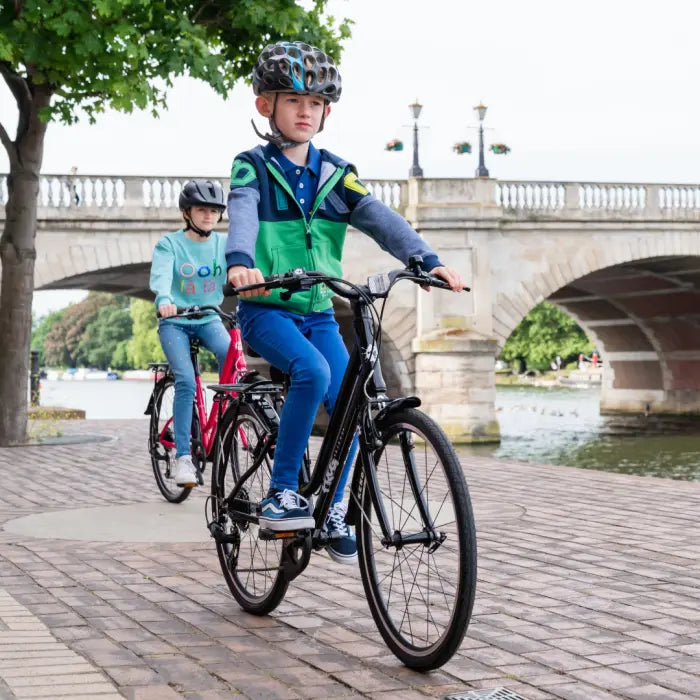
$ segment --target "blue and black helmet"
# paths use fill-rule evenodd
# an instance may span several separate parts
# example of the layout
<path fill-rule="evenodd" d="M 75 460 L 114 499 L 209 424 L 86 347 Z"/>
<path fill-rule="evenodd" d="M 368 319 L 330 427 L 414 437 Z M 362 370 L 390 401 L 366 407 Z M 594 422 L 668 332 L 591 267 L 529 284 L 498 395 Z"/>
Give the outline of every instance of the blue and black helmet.
<path fill-rule="evenodd" d="M 254 92 L 257 96 L 266 92 L 295 92 L 319 95 L 330 102 L 338 102 L 342 91 L 341 77 L 332 58 L 319 49 L 302 42 L 280 42 L 265 47 L 260 56 L 253 72 L 252 80 Z"/>

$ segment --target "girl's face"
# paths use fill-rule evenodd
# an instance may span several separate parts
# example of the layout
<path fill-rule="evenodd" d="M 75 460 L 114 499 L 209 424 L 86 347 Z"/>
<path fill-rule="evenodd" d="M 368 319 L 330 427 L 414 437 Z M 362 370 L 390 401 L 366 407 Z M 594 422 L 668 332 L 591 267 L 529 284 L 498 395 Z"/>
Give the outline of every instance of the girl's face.
<path fill-rule="evenodd" d="M 319 130 L 323 117 L 330 113 L 330 107 L 322 97 L 313 94 L 309 95 L 293 93 L 277 93 L 276 97 L 266 95 L 259 97 L 256 101 L 256 105 L 261 115 L 269 118 L 273 116 L 278 129 L 290 140 L 303 143 L 311 140 Z"/>
<path fill-rule="evenodd" d="M 219 220 L 220 210 L 215 207 L 195 205 L 191 207 L 189 211 L 189 216 L 186 211 L 185 214 L 196 227 L 205 231 L 211 231 L 215 227 Z"/>

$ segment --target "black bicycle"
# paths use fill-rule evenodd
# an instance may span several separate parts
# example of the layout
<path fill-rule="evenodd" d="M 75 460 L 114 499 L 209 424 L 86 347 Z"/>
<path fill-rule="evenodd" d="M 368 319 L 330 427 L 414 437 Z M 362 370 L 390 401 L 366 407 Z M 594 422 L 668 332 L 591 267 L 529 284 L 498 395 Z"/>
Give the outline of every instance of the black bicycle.
<path fill-rule="evenodd" d="M 210 532 L 214 538 L 222 570 L 232 594 L 243 609 L 254 614 L 267 614 L 281 602 L 290 582 L 306 568 L 313 550 L 321 550 L 327 543 L 321 531 L 355 434 L 359 432 L 359 449 L 352 477 L 347 522 L 356 528 L 360 571 L 368 603 L 379 631 L 390 649 L 406 666 L 421 670 L 435 669 L 449 660 L 460 645 L 471 617 L 476 585 L 476 534 L 468 489 L 458 458 L 442 429 L 429 417 L 417 409 L 421 401 L 418 397 L 388 398 L 379 361 L 382 310 L 375 309 L 374 300 L 384 300 L 399 280 L 448 289 L 446 282 L 422 271 L 417 257 L 411 260 L 407 269 L 370 277 L 366 285 L 357 285 L 319 272 L 299 270 L 266 278 L 265 283 L 236 288 L 233 294 L 255 288 L 283 288 L 282 298 L 321 283 L 351 302 L 355 341 L 336 405 L 312 470 L 307 458 L 301 468 L 299 489 L 310 501 L 316 526 L 313 531 L 273 532 L 259 528 L 257 506 L 269 488 L 279 417 L 280 386 L 269 381 L 209 387 L 220 393 L 235 391 L 239 397 L 223 413 L 212 473 Z"/>

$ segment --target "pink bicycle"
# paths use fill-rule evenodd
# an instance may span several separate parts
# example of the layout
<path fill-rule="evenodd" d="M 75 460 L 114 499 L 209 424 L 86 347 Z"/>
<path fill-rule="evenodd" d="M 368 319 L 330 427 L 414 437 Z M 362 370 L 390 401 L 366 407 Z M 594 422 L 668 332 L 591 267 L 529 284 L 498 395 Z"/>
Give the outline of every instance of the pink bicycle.
<path fill-rule="evenodd" d="M 171 477 L 171 470 L 175 461 L 175 447 L 173 421 L 174 387 L 174 377 L 167 363 L 150 363 L 155 378 L 154 387 L 145 412 L 150 418 L 148 446 L 156 483 L 163 496 L 170 502 L 179 503 L 187 499 L 192 487 L 179 487 Z M 195 376 L 196 389 L 192 415 L 191 436 L 191 451 L 193 462 L 197 468 L 199 481 L 203 484 L 203 474 L 207 461 L 211 462 L 214 455 L 219 419 L 230 400 L 236 396 L 236 391 L 218 394 L 214 397 L 208 416 L 198 360 L 199 340 L 193 339 L 190 343 L 190 354 Z M 178 308 L 178 317 L 201 318 L 207 314 L 216 314 L 228 325 L 231 341 L 220 378 L 221 384 L 234 385 L 255 373 L 248 372 L 243 350 L 240 330 L 235 313 L 226 313 L 216 306 Z"/>

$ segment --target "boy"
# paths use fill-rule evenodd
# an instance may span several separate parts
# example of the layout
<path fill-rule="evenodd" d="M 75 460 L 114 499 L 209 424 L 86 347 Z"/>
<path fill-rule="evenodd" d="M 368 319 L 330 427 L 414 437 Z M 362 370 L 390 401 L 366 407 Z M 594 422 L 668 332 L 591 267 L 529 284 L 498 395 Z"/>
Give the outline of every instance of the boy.
<path fill-rule="evenodd" d="M 213 316 L 197 319 L 175 317 L 178 308 L 194 305 L 220 305 L 223 299 L 222 286 L 225 280 L 225 235 L 211 232 L 221 218 L 226 205 L 223 191 L 219 183 L 206 180 L 192 180 L 185 184 L 179 196 L 179 206 L 185 222 L 185 227 L 160 239 L 154 249 L 150 278 L 150 288 L 156 296 L 155 303 L 161 318 L 158 325 L 158 334 L 162 347 L 175 378 L 173 416 L 176 452 L 175 468 L 171 474 L 177 485 L 191 487 L 198 485 L 197 472 L 191 458 L 190 436 L 195 384 L 194 370 L 190 358 L 190 338 L 199 338 L 201 344 L 215 354 L 221 370 L 226 357 L 230 341 L 230 337 L 219 317 Z"/>
<path fill-rule="evenodd" d="M 425 269 L 445 279 L 456 292 L 464 285 L 457 272 L 441 265 L 437 256 L 404 219 L 369 194 L 350 163 L 312 145 L 311 140 L 322 128 L 342 90 L 339 72 L 332 59 L 318 49 L 302 42 L 279 42 L 263 49 L 252 76 L 256 110 L 270 121 L 271 134 L 257 134 L 270 143 L 239 154 L 233 162 L 228 206 L 230 223 L 226 252 L 229 280 L 235 287 L 264 281 L 263 276 L 301 267 L 340 276 L 343 244 L 348 223 L 374 238 L 380 246 L 405 263 L 411 255 L 422 255 Z M 260 503 L 260 526 L 277 531 L 315 527 L 308 503 L 298 492 L 298 473 L 320 401 L 331 414 L 349 358 L 333 314 L 330 290 L 320 284 L 283 302 L 278 291 L 255 290 L 242 293 L 238 313 L 244 340 L 267 361 L 291 375 L 291 387 L 282 412 L 269 493 Z M 350 564 L 357 560 L 355 537 L 345 522 L 346 507 L 342 499 L 354 453 L 350 453 L 323 531 L 330 537 L 327 549 L 333 560 Z"/>

